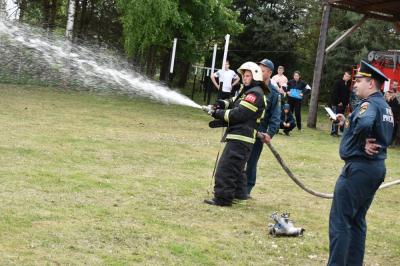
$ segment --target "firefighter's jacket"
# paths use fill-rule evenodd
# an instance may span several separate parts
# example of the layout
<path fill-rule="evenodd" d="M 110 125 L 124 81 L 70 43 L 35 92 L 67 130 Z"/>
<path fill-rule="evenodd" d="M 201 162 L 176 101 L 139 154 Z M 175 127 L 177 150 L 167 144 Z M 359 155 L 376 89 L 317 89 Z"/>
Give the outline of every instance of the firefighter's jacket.
<path fill-rule="evenodd" d="M 225 121 L 228 126 L 226 132 L 226 140 L 238 140 L 250 143 L 254 143 L 256 137 L 257 129 L 261 119 L 264 115 L 266 106 L 266 98 L 262 89 L 260 86 L 254 86 L 250 87 L 244 87 L 242 92 L 236 97 L 229 100 L 225 100 L 225 109 L 217 109 L 214 117 Z"/>

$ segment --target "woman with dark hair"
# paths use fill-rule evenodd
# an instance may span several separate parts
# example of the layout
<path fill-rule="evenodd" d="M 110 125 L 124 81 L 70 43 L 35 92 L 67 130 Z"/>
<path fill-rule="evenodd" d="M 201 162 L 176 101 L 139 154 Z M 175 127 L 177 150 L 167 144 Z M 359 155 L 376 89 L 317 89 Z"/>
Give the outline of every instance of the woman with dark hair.
<path fill-rule="evenodd" d="M 311 89 L 311 88 L 305 81 L 300 79 L 301 77 L 300 72 L 298 71 L 294 71 L 293 78 L 293 79 L 288 82 L 287 87 L 288 102 L 290 106 L 290 111 L 295 113 L 297 127 L 300 131 L 302 127 L 301 122 L 301 108 L 302 100 L 305 95 L 310 93 Z"/>

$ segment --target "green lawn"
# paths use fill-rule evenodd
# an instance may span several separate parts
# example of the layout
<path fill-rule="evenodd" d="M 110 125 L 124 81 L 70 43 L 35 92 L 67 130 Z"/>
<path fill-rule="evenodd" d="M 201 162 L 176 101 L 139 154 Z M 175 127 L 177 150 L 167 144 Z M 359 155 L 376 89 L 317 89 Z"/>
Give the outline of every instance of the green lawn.
<path fill-rule="evenodd" d="M 208 129 L 208 116 L 196 109 L 119 96 L 104 96 L 81 92 L 26 86 L 0 85 L 0 265 L 90 264 L 98 265 L 325 265 L 328 254 L 328 219 L 330 200 L 317 198 L 302 191 L 285 174 L 266 147 L 260 160 L 258 183 L 254 190 L 254 199 L 231 208 L 212 207 L 201 203 L 208 195 L 215 157 L 219 148 L 220 130 Z M 296 175 L 313 188 L 325 192 L 332 192 L 334 184 L 343 164 L 338 155 L 339 138 L 329 137 L 327 117 L 321 112 L 318 130 L 295 131 L 290 138 L 279 134 L 273 140 L 273 144 Z M 368 215 L 368 231 L 365 264 L 370 265 L 400 265 L 400 229 L 398 219 L 400 207 L 400 186 L 379 191 Z M 297 225 L 306 229 L 304 238 L 272 238 L 268 234 L 269 215 L 274 211 L 289 211 Z M 400 149 L 389 149 L 387 182 L 400 177 Z"/>

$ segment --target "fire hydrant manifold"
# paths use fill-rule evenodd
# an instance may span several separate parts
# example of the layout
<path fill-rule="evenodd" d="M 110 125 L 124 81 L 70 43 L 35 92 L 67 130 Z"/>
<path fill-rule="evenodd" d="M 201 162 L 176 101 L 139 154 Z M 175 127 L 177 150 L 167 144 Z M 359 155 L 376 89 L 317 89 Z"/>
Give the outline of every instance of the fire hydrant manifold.
<path fill-rule="evenodd" d="M 274 224 L 269 224 L 269 234 L 273 236 L 273 237 L 282 236 L 303 236 L 304 228 L 296 227 L 294 227 L 294 225 L 293 221 L 289 219 L 290 213 L 283 213 L 279 216 L 278 212 L 274 212 L 271 216 L 272 220 L 276 223 Z"/>

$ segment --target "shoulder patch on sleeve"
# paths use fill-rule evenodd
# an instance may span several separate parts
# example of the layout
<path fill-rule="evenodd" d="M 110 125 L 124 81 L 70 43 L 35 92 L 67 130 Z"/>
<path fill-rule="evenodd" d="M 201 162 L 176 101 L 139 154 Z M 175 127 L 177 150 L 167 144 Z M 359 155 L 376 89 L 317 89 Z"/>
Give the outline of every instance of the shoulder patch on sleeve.
<path fill-rule="evenodd" d="M 251 94 L 247 94 L 244 100 L 250 103 L 254 104 L 256 102 L 257 98 L 258 97 L 254 94 L 250 93 Z"/>
<path fill-rule="evenodd" d="M 365 102 L 361 104 L 359 112 L 359 115 L 361 115 L 368 109 L 369 103 L 370 102 Z"/>

